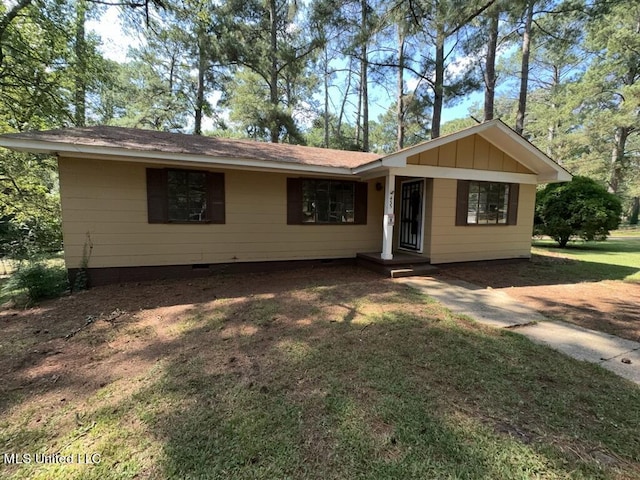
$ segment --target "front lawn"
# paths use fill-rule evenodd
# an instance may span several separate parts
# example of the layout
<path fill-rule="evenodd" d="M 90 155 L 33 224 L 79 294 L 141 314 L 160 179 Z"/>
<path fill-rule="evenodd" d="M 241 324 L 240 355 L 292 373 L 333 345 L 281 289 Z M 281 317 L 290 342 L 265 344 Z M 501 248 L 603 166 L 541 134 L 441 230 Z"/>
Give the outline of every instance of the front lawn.
<path fill-rule="evenodd" d="M 603 242 L 571 242 L 567 248 L 561 249 L 552 240 L 537 240 L 533 242 L 532 254 L 537 255 L 543 255 L 557 257 L 562 257 L 579 261 L 571 263 L 568 267 L 563 265 L 561 275 L 572 275 L 578 278 L 588 278 L 600 280 L 617 279 L 632 282 L 640 282 L 640 237 L 628 238 L 612 238 Z"/>
<path fill-rule="evenodd" d="M 453 314 L 412 289 L 357 268 L 337 267 L 275 274 L 247 275 L 105 287 L 43 304 L 38 310 L 0 312 L 4 332 L 0 352 L 0 448 L 7 453 L 87 455 L 99 464 L 0 464 L 1 478 L 68 479 L 177 478 L 262 479 L 523 479 L 534 478 L 619 479 L 640 478 L 640 388 L 596 366 L 576 361 L 506 331 L 490 329 Z"/>

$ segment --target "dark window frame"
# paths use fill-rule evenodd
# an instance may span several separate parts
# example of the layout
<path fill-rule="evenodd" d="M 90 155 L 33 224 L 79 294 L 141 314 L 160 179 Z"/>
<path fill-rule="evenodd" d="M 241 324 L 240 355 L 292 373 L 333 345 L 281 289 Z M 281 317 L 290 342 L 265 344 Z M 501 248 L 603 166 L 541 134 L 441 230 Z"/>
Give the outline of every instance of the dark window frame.
<path fill-rule="evenodd" d="M 456 222 L 455 226 L 471 226 L 475 227 L 490 226 L 500 226 L 517 225 L 517 216 L 519 196 L 519 184 L 515 183 L 502 182 L 480 181 L 458 180 L 457 189 Z M 508 198 L 499 203 L 505 204 L 507 209 L 504 222 L 499 222 L 499 215 L 496 215 L 496 222 L 490 223 L 468 222 L 469 204 L 472 183 L 481 186 L 486 187 L 491 191 L 491 186 L 504 187 L 508 187 Z M 487 199 L 487 205 L 489 205 L 489 200 Z"/>
<path fill-rule="evenodd" d="M 202 170 L 181 169 L 173 168 L 146 168 L 147 190 L 147 201 L 148 223 L 179 224 L 225 224 L 225 202 L 224 173 L 213 172 Z M 169 211 L 170 207 L 169 182 L 169 172 L 178 172 L 192 174 L 203 174 L 205 179 L 205 208 L 200 219 L 196 220 L 184 219 L 170 219 Z"/>
<path fill-rule="evenodd" d="M 287 178 L 287 224 L 293 225 L 364 225 L 367 223 L 368 202 L 368 183 L 349 180 L 334 179 L 310 177 L 298 178 Z M 322 182 L 329 182 L 329 189 L 331 189 L 331 185 L 353 186 L 353 221 L 308 221 L 304 214 L 305 209 L 304 204 L 304 196 L 305 182 L 309 185 L 314 181 L 316 185 Z M 329 214 L 326 218 L 330 218 Z"/>

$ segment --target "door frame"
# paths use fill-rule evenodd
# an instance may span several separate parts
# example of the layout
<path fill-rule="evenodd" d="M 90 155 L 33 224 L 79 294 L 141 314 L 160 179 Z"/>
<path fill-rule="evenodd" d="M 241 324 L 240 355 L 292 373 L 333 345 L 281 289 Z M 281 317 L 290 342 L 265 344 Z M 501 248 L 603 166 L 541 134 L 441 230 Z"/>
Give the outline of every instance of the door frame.
<path fill-rule="evenodd" d="M 398 250 L 409 252 L 422 254 L 424 249 L 424 242 L 425 220 L 426 214 L 425 210 L 426 202 L 426 192 L 427 184 L 425 178 L 411 178 L 413 179 L 402 180 L 400 183 L 400 202 L 398 219 L 399 218 L 397 246 L 398 244 Z M 418 245 L 418 249 L 409 248 L 401 246 L 402 224 L 402 210 L 404 204 L 402 194 L 404 185 L 409 183 L 421 183 L 422 185 L 421 207 L 420 224 L 420 228 L 417 241 Z"/>

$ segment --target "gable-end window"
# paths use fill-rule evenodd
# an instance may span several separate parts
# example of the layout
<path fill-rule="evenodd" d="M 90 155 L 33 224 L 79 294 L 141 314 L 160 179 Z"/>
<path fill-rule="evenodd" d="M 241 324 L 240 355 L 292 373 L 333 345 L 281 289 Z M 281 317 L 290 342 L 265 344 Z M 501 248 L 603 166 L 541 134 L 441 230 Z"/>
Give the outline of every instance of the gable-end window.
<path fill-rule="evenodd" d="M 458 183 L 456 221 L 456 225 L 515 225 L 517 221 L 517 214 L 519 190 L 519 184 L 514 184 L 497 182 L 467 181 L 460 180 Z"/>
<path fill-rule="evenodd" d="M 350 181 L 322 179 L 287 178 L 287 224 L 366 224 L 367 206 L 367 183 Z"/>
<path fill-rule="evenodd" d="M 148 223 L 225 223 L 224 182 L 224 174 L 197 170 L 165 169 L 154 169 L 150 168 L 146 170 L 147 181 Z"/>

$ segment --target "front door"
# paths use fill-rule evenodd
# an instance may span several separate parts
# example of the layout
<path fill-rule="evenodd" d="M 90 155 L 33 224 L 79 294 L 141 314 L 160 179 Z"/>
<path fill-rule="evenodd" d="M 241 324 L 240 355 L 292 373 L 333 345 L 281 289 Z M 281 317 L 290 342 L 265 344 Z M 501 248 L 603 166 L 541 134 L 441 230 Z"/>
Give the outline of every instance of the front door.
<path fill-rule="evenodd" d="M 399 235 L 399 247 L 403 249 L 418 251 L 422 251 L 423 211 L 424 185 L 424 180 L 410 180 L 401 183 L 401 191 L 400 222 Z"/>

